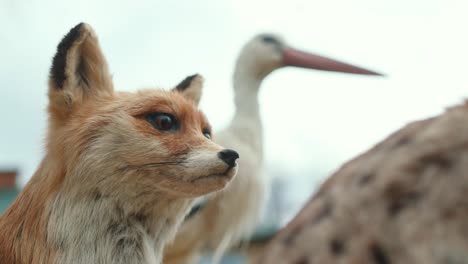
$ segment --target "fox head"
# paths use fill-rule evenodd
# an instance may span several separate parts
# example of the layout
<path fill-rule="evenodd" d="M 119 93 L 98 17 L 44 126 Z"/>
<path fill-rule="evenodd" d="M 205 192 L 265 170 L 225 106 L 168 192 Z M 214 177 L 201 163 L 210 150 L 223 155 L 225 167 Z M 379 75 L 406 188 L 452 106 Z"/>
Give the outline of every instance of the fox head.
<path fill-rule="evenodd" d="M 82 23 L 74 27 L 63 39 L 59 45 L 51 67 L 49 83 L 49 109 L 48 159 L 63 171 L 63 188 L 71 190 L 77 186 L 86 190 L 94 190 L 97 196 L 104 195 L 121 196 L 122 199 L 150 197 L 153 191 L 163 192 L 174 197 L 192 198 L 222 189 L 236 175 L 238 154 L 234 150 L 225 149 L 213 142 L 210 124 L 197 106 L 201 93 L 203 79 L 198 74 L 188 77 L 170 91 L 160 90 L 143 90 L 135 93 L 115 92 L 111 76 L 104 56 L 99 46 L 97 38 L 90 26 Z"/>

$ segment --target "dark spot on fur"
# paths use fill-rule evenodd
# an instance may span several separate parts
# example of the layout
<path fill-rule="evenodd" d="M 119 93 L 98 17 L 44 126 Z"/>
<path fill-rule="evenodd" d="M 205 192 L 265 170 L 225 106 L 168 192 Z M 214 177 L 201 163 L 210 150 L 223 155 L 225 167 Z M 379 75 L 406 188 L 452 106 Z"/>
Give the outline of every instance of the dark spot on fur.
<path fill-rule="evenodd" d="M 315 216 L 312 220 L 312 224 L 317 224 L 322 220 L 329 216 L 331 214 L 333 207 L 332 203 L 328 201 L 329 202 L 325 202 L 320 210 Z"/>
<path fill-rule="evenodd" d="M 147 217 L 146 216 L 145 214 L 141 213 L 136 213 L 134 216 L 135 220 L 138 222 L 144 224 L 142 223 L 146 222 Z"/>
<path fill-rule="evenodd" d="M 388 206 L 388 211 L 390 215 L 391 216 L 395 216 L 403 209 L 409 205 L 414 203 L 418 200 L 420 199 L 421 194 L 416 192 L 411 192 L 401 196 L 397 199 L 392 201 Z"/>
<path fill-rule="evenodd" d="M 53 81 L 57 89 L 62 89 L 66 78 L 65 70 L 67 65 L 66 64 L 67 55 L 68 51 L 76 40 L 80 37 L 80 30 L 84 23 L 80 23 L 71 29 L 68 34 L 65 35 L 59 44 L 57 48 L 57 52 L 53 58 L 52 65 L 50 72 L 50 77 Z"/>
<path fill-rule="evenodd" d="M 391 263 L 389 258 L 382 248 L 377 244 L 375 243 L 370 246 L 370 251 L 372 259 L 373 260 L 375 264 L 389 264 Z"/>
<path fill-rule="evenodd" d="M 92 193 L 92 197 L 94 201 L 97 201 L 101 199 L 102 197 L 102 193 L 98 190 L 97 189 Z"/>
<path fill-rule="evenodd" d="M 362 175 L 359 179 L 358 184 L 361 186 L 365 185 L 372 181 L 375 177 L 375 174 L 371 173 L 369 173 Z"/>
<path fill-rule="evenodd" d="M 449 208 L 441 212 L 441 217 L 445 220 L 451 220 L 456 217 L 458 213 L 458 209 L 453 208 Z"/>
<path fill-rule="evenodd" d="M 181 82 L 176 86 L 176 89 L 181 92 L 188 88 L 190 85 L 193 79 L 199 75 L 197 74 L 195 74 L 187 77 Z"/>
<path fill-rule="evenodd" d="M 331 253 L 336 256 L 341 255 L 345 252 L 345 245 L 343 241 L 339 239 L 334 239 L 330 241 L 329 248 Z"/>
<path fill-rule="evenodd" d="M 413 190 L 407 190 L 403 184 L 404 183 L 395 182 L 388 185 L 384 192 L 385 197 L 388 199 L 388 205 L 387 209 L 390 216 L 395 216 L 402 211 L 401 210 L 418 201 L 421 197 L 421 193 Z"/>
<path fill-rule="evenodd" d="M 435 167 L 446 170 L 451 168 L 453 166 L 454 160 L 450 157 L 448 153 L 438 152 L 431 152 L 433 153 L 428 153 L 420 157 L 418 161 L 416 162 L 412 162 L 407 165 L 406 169 L 412 173 L 417 174 L 421 174 L 421 172 L 425 170 L 429 167 Z"/>
<path fill-rule="evenodd" d="M 395 147 L 399 147 L 407 144 L 410 142 L 410 138 L 408 137 L 403 137 L 399 139 L 398 139 L 395 145 Z"/>
<path fill-rule="evenodd" d="M 140 225 L 145 228 L 146 232 L 150 233 L 148 232 L 151 231 L 147 229 L 148 217 L 147 215 L 141 212 L 140 212 L 130 215 L 127 219 L 129 223 L 136 224 Z"/>
<path fill-rule="evenodd" d="M 309 262 L 307 257 L 305 256 L 304 256 L 300 258 L 293 263 L 295 264 L 308 264 Z"/>
<path fill-rule="evenodd" d="M 420 161 L 424 167 L 424 165 L 432 164 L 439 167 L 443 169 L 449 169 L 452 165 L 452 161 L 447 156 L 440 152 L 437 153 L 432 153 L 429 155 L 423 156 L 420 160 Z"/>

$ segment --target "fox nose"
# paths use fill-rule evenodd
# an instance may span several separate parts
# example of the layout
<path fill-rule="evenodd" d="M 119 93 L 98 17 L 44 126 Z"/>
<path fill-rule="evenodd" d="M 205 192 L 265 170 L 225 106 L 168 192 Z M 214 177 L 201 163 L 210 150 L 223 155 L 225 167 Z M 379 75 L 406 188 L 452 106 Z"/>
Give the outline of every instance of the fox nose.
<path fill-rule="evenodd" d="M 239 154 L 235 151 L 230 149 L 225 149 L 219 152 L 218 153 L 218 157 L 222 160 L 231 168 L 235 166 L 236 165 L 235 161 L 239 158 Z"/>

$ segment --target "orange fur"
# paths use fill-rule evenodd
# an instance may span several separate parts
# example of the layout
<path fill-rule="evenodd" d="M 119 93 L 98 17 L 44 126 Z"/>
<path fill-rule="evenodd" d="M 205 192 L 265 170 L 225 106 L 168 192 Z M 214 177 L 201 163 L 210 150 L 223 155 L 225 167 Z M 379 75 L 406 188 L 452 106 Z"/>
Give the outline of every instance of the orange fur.
<path fill-rule="evenodd" d="M 190 207 L 192 199 L 224 188 L 236 173 L 237 166 L 231 166 L 218 154 L 224 149 L 203 135 L 210 129 L 209 123 L 196 106 L 201 93 L 201 76 L 193 76 L 182 86 L 171 91 L 157 90 L 146 90 L 135 93 L 117 93 L 113 91 L 113 86 L 104 57 L 100 50 L 95 34 L 87 24 L 79 24 L 63 39 L 54 58 L 49 83 L 49 125 L 46 154 L 38 170 L 10 207 L 0 218 L 0 263 L 18 264 L 45 263 L 159 263 L 165 243 L 170 240 Z M 163 130 L 148 121 L 148 113 L 162 113 L 172 116 L 178 125 L 175 129 Z"/>

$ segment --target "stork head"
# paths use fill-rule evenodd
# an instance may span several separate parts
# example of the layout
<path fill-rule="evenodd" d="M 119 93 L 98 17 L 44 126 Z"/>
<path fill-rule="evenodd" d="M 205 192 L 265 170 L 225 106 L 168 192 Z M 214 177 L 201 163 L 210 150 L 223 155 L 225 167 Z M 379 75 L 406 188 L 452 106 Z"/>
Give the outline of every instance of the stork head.
<path fill-rule="evenodd" d="M 246 68 L 244 69 L 256 74 L 260 78 L 264 77 L 276 69 L 286 66 L 290 66 L 329 71 L 369 75 L 382 75 L 382 74 L 343 62 L 338 61 L 333 59 L 299 50 L 290 46 L 279 36 L 272 34 L 259 34 L 246 44 L 241 52 L 239 59 Z"/>

